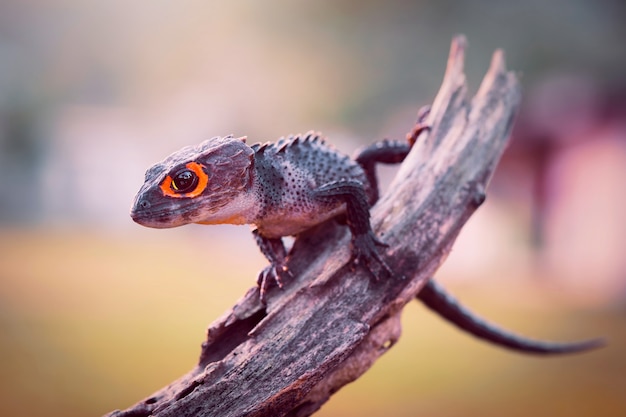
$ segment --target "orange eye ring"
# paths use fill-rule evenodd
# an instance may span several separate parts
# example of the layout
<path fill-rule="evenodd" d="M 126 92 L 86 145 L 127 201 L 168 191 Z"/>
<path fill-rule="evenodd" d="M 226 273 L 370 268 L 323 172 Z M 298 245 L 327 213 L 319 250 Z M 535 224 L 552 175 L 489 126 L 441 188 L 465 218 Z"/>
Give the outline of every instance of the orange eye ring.
<path fill-rule="evenodd" d="M 178 190 L 177 189 L 171 176 L 167 175 L 159 187 L 165 196 L 176 198 L 194 198 L 201 194 L 206 188 L 208 184 L 208 176 L 203 169 L 203 165 L 196 162 L 190 162 L 186 164 L 186 168 L 194 173 L 197 177 L 197 183 L 194 189 L 188 192 L 183 193 Z"/>

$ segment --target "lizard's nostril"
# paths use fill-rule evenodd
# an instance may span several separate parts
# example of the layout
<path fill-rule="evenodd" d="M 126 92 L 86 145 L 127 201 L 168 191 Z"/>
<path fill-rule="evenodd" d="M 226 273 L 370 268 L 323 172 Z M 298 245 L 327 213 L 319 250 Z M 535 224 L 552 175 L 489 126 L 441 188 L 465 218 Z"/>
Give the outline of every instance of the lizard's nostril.
<path fill-rule="evenodd" d="M 134 205 L 131 209 L 130 214 L 131 218 L 136 222 L 142 224 L 146 217 L 150 217 L 150 209 L 152 205 L 149 201 L 144 198 L 141 198 L 136 201 Z"/>

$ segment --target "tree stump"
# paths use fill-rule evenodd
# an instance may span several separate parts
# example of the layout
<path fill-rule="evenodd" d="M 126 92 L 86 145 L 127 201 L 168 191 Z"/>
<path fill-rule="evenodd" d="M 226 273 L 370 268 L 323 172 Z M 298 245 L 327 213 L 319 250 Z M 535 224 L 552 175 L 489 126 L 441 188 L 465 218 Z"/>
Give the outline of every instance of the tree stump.
<path fill-rule="evenodd" d="M 453 39 L 443 83 L 425 122 L 432 128 L 422 132 L 389 188 L 372 209 L 372 226 L 379 238 L 389 245 L 383 256 L 396 275 L 377 282 L 364 267 L 347 265 L 350 255 L 350 237 L 346 227 L 330 221 L 298 237 L 292 249 L 289 266 L 295 278 L 282 289 L 273 288 L 268 292 L 266 306 L 259 301 L 258 287 L 251 288 L 235 305 L 209 327 L 197 366 L 184 376 L 127 410 L 110 412 L 109 417 L 170 416 L 307 416 L 312 414 L 338 390 L 361 375 L 400 338 L 400 311 L 417 293 L 443 262 L 463 225 L 484 200 L 486 185 L 506 145 L 520 98 L 517 76 L 506 70 L 503 53 L 497 50 L 476 96 L 468 98 L 464 71 L 465 37 L 459 36 Z"/>

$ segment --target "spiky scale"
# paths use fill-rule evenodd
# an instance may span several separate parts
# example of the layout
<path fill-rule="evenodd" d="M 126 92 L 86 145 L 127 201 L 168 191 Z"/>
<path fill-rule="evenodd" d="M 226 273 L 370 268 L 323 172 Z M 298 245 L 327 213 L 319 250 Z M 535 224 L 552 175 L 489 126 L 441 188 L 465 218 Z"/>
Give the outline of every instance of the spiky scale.
<path fill-rule="evenodd" d="M 274 144 L 267 144 L 255 151 L 255 167 L 258 177 L 258 185 L 257 196 L 261 209 L 259 221 L 255 223 L 262 234 L 267 237 L 277 237 L 298 233 L 340 213 L 345 210 L 345 202 L 340 199 L 330 202 L 326 200 L 320 201 L 313 192 L 325 184 L 342 180 L 357 180 L 367 192 L 370 188 L 362 168 L 347 156 L 340 153 L 321 139 L 319 134 L 311 132 L 304 137 L 299 135 L 282 138 Z"/>

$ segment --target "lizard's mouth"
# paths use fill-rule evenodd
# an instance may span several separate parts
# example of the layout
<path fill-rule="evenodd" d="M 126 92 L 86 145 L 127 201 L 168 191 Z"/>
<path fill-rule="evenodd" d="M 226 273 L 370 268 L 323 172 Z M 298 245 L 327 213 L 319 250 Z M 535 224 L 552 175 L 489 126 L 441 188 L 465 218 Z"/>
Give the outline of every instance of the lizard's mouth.
<path fill-rule="evenodd" d="M 177 226 L 177 224 L 173 223 L 173 216 L 168 212 L 153 213 L 137 212 L 131 210 L 131 218 L 137 223 L 143 226 L 155 228 L 168 228 Z"/>
<path fill-rule="evenodd" d="M 167 228 L 176 226 L 173 221 L 174 217 L 170 211 L 162 209 L 158 210 L 154 210 L 133 206 L 130 213 L 131 218 L 137 223 L 143 226 L 155 228 Z"/>
<path fill-rule="evenodd" d="M 180 213 L 180 207 L 174 207 L 166 201 L 159 201 L 163 199 L 156 199 L 157 203 L 146 194 L 140 193 L 136 197 L 130 212 L 131 218 L 137 223 L 143 226 L 155 228 L 169 228 L 178 226 L 186 223 L 183 216 Z"/>

